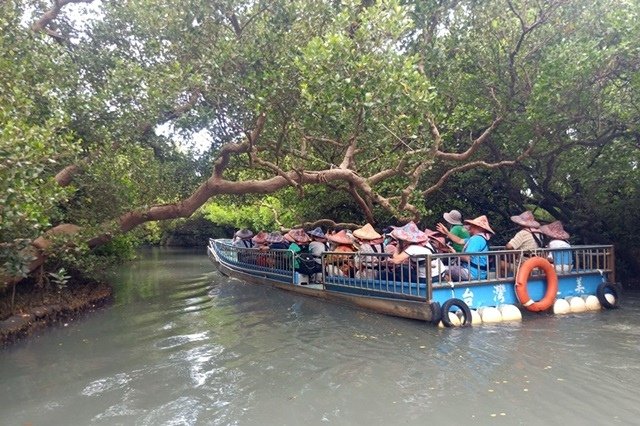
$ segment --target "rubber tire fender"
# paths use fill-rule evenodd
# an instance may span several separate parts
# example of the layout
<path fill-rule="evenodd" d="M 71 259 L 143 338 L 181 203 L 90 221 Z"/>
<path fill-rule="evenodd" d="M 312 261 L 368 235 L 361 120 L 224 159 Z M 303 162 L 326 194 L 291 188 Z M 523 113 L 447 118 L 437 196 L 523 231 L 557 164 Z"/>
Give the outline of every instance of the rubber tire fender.
<path fill-rule="evenodd" d="M 463 327 L 470 326 L 472 323 L 472 317 L 470 309 L 468 305 L 462 300 L 455 298 L 451 298 L 453 299 L 449 299 L 443 303 L 441 312 L 443 324 L 447 327 L 453 327 L 454 325 L 450 320 L 448 315 L 452 307 L 457 307 L 463 312 L 464 318 L 464 322 L 460 325 Z"/>
<path fill-rule="evenodd" d="M 440 305 L 439 302 L 432 302 L 428 304 L 431 312 L 431 320 L 430 322 L 435 325 L 437 325 L 440 321 L 442 317 L 442 310 Z"/>
<path fill-rule="evenodd" d="M 536 256 L 530 258 L 523 263 L 519 268 L 516 275 L 515 292 L 518 300 L 524 308 L 532 312 L 537 312 L 544 311 L 552 307 L 556 299 L 558 290 L 558 280 L 556 271 L 552 264 L 547 259 Z M 543 270 L 546 276 L 547 286 L 545 294 L 541 300 L 534 302 L 529 296 L 527 289 L 527 284 L 530 275 L 534 268 L 539 268 Z"/>
<path fill-rule="evenodd" d="M 607 309 L 615 309 L 619 307 L 620 293 L 618 286 L 612 283 L 604 282 L 599 284 L 596 291 L 596 295 L 602 306 Z M 614 296 L 615 300 L 613 304 L 608 301 L 605 296 L 607 293 L 611 293 Z"/>

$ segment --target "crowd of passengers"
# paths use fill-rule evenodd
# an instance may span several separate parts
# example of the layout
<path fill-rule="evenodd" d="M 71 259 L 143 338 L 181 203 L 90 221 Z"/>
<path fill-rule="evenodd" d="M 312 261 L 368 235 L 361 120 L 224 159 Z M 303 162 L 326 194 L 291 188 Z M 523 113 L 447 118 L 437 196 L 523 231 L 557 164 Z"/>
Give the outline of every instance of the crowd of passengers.
<path fill-rule="evenodd" d="M 255 234 L 249 229 L 242 229 L 235 233 L 232 244 L 236 247 L 266 249 L 285 249 L 294 253 L 293 266 L 297 272 L 310 276 L 312 283 L 322 272 L 322 254 L 328 252 L 324 259 L 325 273 L 330 276 L 402 281 L 414 281 L 425 282 L 428 275 L 433 279 L 453 281 L 487 279 L 488 270 L 498 268 L 506 273 L 513 270 L 515 266 L 504 260 L 498 265 L 490 265 L 489 257 L 480 253 L 489 251 L 489 241 L 495 233 L 486 216 L 463 220 L 461 212 L 455 210 L 442 214 L 446 223 L 438 223 L 435 230 L 421 230 L 413 221 L 399 227 L 389 226 L 378 233 L 370 223 L 352 232 L 346 229 L 334 228 L 325 233 L 320 227 L 306 231 L 301 228 L 293 229 L 286 233 L 261 231 Z M 558 273 L 566 273 L 572 269 L 572 254 L 570 250 L 569 235 L 559 221 L 543 225 L 536 221 L 531 210 L 510 218 L 520 229 L 506 245 L 506 249 L 520 251 L 519 256 L 512 258 L 521 262 L 541 248 L 560 249 L 551 251 L 547 257 Z M 437 253 L 461 253 L 455 257 L 434 258 L 430 265 L 426 265 L 426 255 Z M 269 257 L 254 256 L 252 261 L 260 266 L 273 267 Z M 351 253 L 350 257 L 333 253 Z M 388 256 L 376 256 L 383 253 Z"/>

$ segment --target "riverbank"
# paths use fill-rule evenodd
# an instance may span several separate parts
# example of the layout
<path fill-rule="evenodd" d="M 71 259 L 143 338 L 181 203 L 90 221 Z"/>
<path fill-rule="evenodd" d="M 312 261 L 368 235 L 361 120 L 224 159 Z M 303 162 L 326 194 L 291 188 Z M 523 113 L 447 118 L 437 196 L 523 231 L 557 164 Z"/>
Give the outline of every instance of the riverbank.
<path fill-rule="evenodd" d="M 18 285 L 12 306 L 12 291 L 7 291 L 0 294 L 0 346 L 5 346 L 30 335 L 35 331 L 57 323 L 72 321 L 81 315 L 110 303 L 112 299 L 112 289 L 110 285 L 96 281 L 72 279 L 64 288 L 59 289 L 52 285 L 46 286 L 38 286 L 32 279 Z"/>

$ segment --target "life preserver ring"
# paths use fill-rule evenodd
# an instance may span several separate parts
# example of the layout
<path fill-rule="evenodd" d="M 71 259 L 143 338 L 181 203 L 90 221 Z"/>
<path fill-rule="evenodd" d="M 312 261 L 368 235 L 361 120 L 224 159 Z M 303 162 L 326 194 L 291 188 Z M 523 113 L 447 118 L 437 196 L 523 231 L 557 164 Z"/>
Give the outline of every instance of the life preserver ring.
<path fill-rule="evenodd" d="M 523 263 L 518 269 L 515 286 L 516 295 L 520 303 L 529 311 L 536 312 L 547 310 L 553 305 L 556 299 L 558 288 L 558 283 L 557 274 L 552 264 L 544 258 L 540 257 L 532 257 Z M 528 294 L 527 285 L 530 274 L 534 268 L 539 268 L 543 270 L 546 276 L 547 284 L 545 295 L 541 300 L 534 302 Z"/>
<path fill-rule="evenodd" d="M 449 312 L 452 307 L 457 307 L 462 313 L 463 318 L 460 319 L 462 328 L 463 327 L 471 325 L 472 321 L 472 317 L 470 309 L 468 305 L 462 300 L 456 298 L 452 298 L 444 302 L 442 306 L 442 314 L 441 316 L 443 324 L 447 327 L 451 327 L 454 326 L 449 317 Z"/>
<path fill-rule="evenodd" d="M 615 309 L 619 307 L 619 303 L 620 295 L 619 287 L 611 283 L 605 282 L 598 285 L 596 295 L 602 306 L 607 309 Z M 606 298 L 606 294 L 611 294 L 614 299 L 613 304 Z"/>

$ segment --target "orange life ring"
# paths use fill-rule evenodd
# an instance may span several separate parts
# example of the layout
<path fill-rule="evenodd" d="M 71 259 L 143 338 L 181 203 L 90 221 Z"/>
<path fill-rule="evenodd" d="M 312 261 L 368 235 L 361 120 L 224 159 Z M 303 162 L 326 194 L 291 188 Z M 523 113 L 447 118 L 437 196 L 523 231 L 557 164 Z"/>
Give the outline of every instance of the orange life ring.
<path fill-rule="evenodd" d="M 519 301 L 528 311 L 537 312 L 546 310 L 552 306 L 556 299 L 558 288 L 558 281 L 555 269 L 549 261 L 541 257 L 532 257 L 526 261 L 519 267 L 516 278 L 515 291 Z M 544 271 L 547 281 L 547 288 L 544 296 L 540 301 L 534 302 L 530 297 L 527 290 L 527 285 L 530 274 L 534 268 L 540 268 Z"/>

